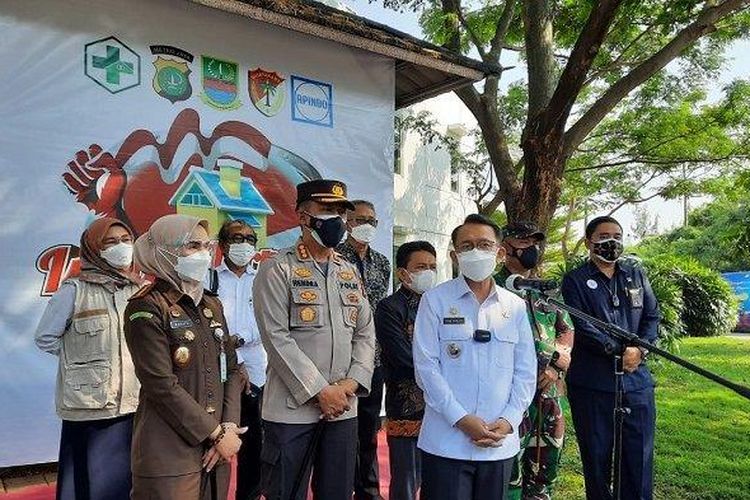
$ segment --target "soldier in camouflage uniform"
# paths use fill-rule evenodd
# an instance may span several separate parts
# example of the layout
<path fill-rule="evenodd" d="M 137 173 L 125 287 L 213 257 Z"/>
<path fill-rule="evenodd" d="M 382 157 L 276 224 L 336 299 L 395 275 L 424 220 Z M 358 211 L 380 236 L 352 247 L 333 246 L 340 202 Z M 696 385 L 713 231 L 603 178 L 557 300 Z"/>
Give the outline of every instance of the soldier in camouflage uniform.
<path fill-rule="evenodd" d="M 573 343 L 573 325 L 567 313 L 544 303 L 537 292 L 527 291 L 525 297 L 537 353 L 539 379 L 534 401 L 526 413 L 519 429 L 521 437 L 521 450 L 514 463 L 508 497 L 513 500 L 546 500 L 551 498 L 553 485 L 557 477 L 565 431 L 565 423 L 560 403 L 564 393 L 564 377 L 570 361 L 570 353 Z M 513 273 L 528 277 L 537 264 L 539 255 L 538 244 L 544 240 L 544 235 L 532 223 L 513 223 L 503 228 L 503 245 L 507 252 L 505 265 L 495 278 L 497 283 L 504 287 L 507 278 Z"/>

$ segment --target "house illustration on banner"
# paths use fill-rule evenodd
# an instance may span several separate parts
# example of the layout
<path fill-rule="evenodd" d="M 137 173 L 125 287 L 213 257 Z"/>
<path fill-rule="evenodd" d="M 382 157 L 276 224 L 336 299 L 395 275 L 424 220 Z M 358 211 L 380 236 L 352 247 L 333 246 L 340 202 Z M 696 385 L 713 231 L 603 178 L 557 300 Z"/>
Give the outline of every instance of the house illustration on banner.
<path fill-rule="evenodd" d="M 199 217 L 208 220 L 212 236 L 216 235 L 222 224 L 228 220 L 243 220 L 254 229 L 258 237 L 257 248 L 265 248 L 267 238 L 267 216 L 274 214 L 273 210 L 256 188 L 251 180 L 241 176 L 242 162 L 220 158 L 217 162 L 219 170 L 210 170 L 197 166 L 191 166 L 188 175 L 169 201 L 170 205 L 175 206 L 177 213 Z"/>

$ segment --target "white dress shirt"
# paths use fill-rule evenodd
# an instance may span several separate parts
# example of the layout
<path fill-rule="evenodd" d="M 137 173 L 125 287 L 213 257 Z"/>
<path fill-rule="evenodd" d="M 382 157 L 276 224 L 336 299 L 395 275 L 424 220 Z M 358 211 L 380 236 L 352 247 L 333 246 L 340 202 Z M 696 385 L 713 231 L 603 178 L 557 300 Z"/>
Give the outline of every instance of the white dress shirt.
<path fill-rule="evenodd" d="M 428 291 L 423 295 L 418 311 L 414 330 L 413 351 L 417 383 L 423 389 L 426 403 L 425 413 L 417 447 L 428 453 L 447 458 L 476 461 L 494 461 L 514 457 L 520 450 L 518 430 L 524 413 L 532 401 L 536 386 L 537 362 L 532 333 L 523 299 L 496 285 L 486 300 L 480 304 L 463 277 L 459 276 Z M 498 448 L 482 448 L 473 444 L 470 437 L 454 425 L 467 414 L 476 415 L 489 424 L 502 417 L 510 423 L 513 430 Z M 479 329 L 491 331 L 491 339 L 485 343 L 474 341 L 474 332 Z"/>
<path fill-rule="evenodd" d="M 226 263 L 223 261 L 216 269 L 218 276 L 218 295 L 223 305 L 224 310 L 230 335 L 237 335 L 243 338 L 245 342 L 243 346 L 237 349 L 238 362 L 243 363 L 247 370 L 251 382 L 258 387 L 265 386 L 266 379 L 267 355 L 262 345 L 253 310 L 252 288 L 256 272 L 249 264 L 245 273 L 239 277 L 227 267 Z"/>

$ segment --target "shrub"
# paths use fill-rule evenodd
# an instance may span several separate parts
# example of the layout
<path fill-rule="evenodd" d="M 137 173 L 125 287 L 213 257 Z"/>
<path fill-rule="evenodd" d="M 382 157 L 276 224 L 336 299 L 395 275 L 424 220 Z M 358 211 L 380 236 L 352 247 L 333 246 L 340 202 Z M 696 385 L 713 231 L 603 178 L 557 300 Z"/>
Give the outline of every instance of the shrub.
<path fill-rule="evenodd" d="M 719 336 L 730 332 L 736 324 L 738 309 L 738 299 L 728 282 L 722 278 L 720 274 L 705 267 L 694 259 L 669 255 L 649 258 L 645 263 L 647 269 L 661 280 L 669 284 L 678 286 L 682 292 L 683 307 L 680 316 L 685 334 L 689 336 Z"/>

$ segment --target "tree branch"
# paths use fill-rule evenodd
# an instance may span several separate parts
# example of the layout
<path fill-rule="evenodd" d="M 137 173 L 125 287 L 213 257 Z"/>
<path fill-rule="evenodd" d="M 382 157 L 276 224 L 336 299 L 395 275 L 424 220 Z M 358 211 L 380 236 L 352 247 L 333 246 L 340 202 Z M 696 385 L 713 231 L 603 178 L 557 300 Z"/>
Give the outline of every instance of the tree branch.
<path fill-rule="evenodd" d="M 717 5 L 712 4 L 701 12 L 693 23 L 684 28 L 665 46 L 611 86 L 577 121 L 565 134 L 565 143 L 563 153 L 568 156 L 615 106 L 632 91 L 665 67 L 670 62 L 676 58 L 696 40 L 715 30 L 714 23 L 727 16 L 746 7 L 750 4 L 750 0 L 727 0 Z"/>
<path fill-rule="evenodd" d="M 633 158 L 605 163 L 592 166 L 567 169 L 566 172 L 586 171 L 625 165 L 628 164 L 667 165 L 675 165 L 691 163 L 697 163 L 702 164 L 707 163 L 727 161 L 733 159 L 746 159 L 749 155 L 740 155 L 730 154 L 721 157 L 705 158 L 698 159 L 694 158 L 657 159 L 655 158 Z"/>
<path fill-rule="evenodd" d="M 548 105 L 554 89 L 554 70 L 555 64 L 553 52 L 552 10 L 548 0 L 524 0 L 522 9 L 524 26 L 528 76 L 528 115 L 527 122 L 531 122 Z"/>
<path fill-rule="evenodd" d="M 482 60 L 487 64 L 494 62 L 490 59 L 489 59 L 485 50 L 479 39 L 476 35 L 463 14 L 462 10 L 459 8 L 456 14 L 462 27 L 466 30 L 471 40 L 478 52 Z"/>
<path fill-rule="evenodd" d="M 569 59 L 560 77 L 545 114 L 546 130 L 563 129 L 573 106 L 582 88 L 590 68 L 608 32 L 610 26 L 623 0 L 601 0 L 596 2 L 578 39 L 572 51 Z"/>
<path fill-rule="evenodd" d="M 490 59 L 494 61 L 499 62 L 502 50 L 505 46 L 504 41 L 511 24 L 515 10 L 516 0 L 506 0 L 506 2 L 501 15 L 498 21 L 495 33 L 491 42 L 489 54 Z"/>
<path fill-rule="evenodd" d="M 588 85 L 605 73 L 613 69 L 627 65 L 635 65 L 634 61 L 622 61 L 624 56 L 636 43 L 642 39 L 642 37 L 651 32 L 652 24 L 648 24 L 644 26 L 643 31 L 634 38 L 618 55 L 615 59 L 605 66 L 594 71 L 586 80 L 585 85 Z"/>

